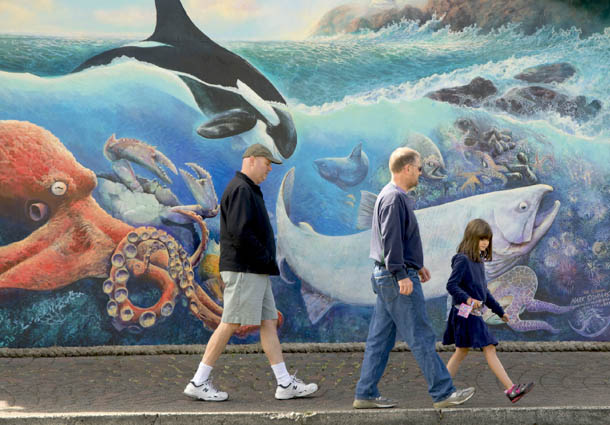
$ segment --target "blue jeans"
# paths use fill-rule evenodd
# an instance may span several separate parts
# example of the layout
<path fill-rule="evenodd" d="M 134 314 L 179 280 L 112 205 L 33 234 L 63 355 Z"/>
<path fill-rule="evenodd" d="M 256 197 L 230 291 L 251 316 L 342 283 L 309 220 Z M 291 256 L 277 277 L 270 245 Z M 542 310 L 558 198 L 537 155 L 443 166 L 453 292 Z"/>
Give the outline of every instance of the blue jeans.
<path fill-rule="evenodd" d="M 408 344 L 428 384 L 428 391 L 435 402 L 443 400 L 450 396 L 455 390 L 450 374 L 435 349 L 435 335 L 428 321 L 420 278 L 415 269 L 408 269 L 408 275 L 413 283 L 413 291 L 409 296 L 400 294 L 397 279 L 383 267 L 375 266 L 371 279 L 373 289 L 377 294 L 377 299 L 370 325 L 361 371 L 361 375 L 356 387 L 355 399 L 371 399 L 379 397 L 378 383 L 386 367 L 390 352 L 394 346 L 397 336 Z"/>

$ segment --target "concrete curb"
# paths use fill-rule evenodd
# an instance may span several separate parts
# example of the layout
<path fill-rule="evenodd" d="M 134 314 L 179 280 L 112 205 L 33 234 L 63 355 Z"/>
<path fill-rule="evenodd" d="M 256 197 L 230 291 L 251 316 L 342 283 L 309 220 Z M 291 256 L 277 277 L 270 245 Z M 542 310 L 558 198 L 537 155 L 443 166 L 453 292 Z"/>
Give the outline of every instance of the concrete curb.
<path fill-rule="evenodd" d="M 526 424 L 547 425 L 606 424 L 610 413 L 610 407 L 571 407 L 486 408 L 426 409 L 349 410 L 298 412 L 258 412 L 174 413 L 127 412 L 105 413 L 86 412 L 53 414 L 17 413 L 0 412 L 0 425 L 152 425 L 179 425 L 184 424 L 227 425 L 303 424 L 316 425 L 403 425 L 407 424 L 422 425 L 461 425 L 467 423 L 481 423 L 509 425 L 522 425 Z"/>
<path fill-rule="evenodd" d="M 108 346 L 74 347 L 22 348 L 0 348 L 0 358 L 35 357 L 69 357 L 92 356 L 158 355 L 203 354 L 206 345 L 156 345 L 144 346 Z M 563 351 L 572 352 L 576 351 L 599 352 L 610 352 L 610 342 L 558 341 L 500 342 L 497 348 L 497 352 L 559 352 Z M 364 352 L 365 343 L 282 343 L 283 353 L 314 353 L 337 352 Z M 242 354 L 263 353 L 262 348 L 260 344 L 227 345 L 224 354 Z M 445 346 L 437 342 L 436 351 L 455 351 L 455 346 Z M 392 351 L 410 351 L 409 347 L 404 343 L 397 343 Z"/>

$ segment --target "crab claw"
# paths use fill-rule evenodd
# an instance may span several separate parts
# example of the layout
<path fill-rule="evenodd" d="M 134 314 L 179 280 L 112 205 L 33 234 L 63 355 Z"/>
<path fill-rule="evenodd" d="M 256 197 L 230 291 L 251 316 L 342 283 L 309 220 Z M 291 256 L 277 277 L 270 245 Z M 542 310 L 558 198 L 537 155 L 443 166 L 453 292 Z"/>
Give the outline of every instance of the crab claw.
<path fill-rule="evenodd" d="M 198 204 L 185 207 L 206 218 L 211 218 L 216 216 L 219 211 L 218 199 L 214 188 L 211 176 L 207 170 L 194 163 L 186 163 L 196 174 L 197 178 L 188 172 L 182 169 L 179 170 L 182 177 L 185 183 Z"/>
<path fill-rule="evenodd" d="M 122 182 L 133 191 L 142 192 L 142 189 L 129 162 L 141 165 L 156 175 L 162 180 L 168 184 L 172 183 L 171 179 L 168 175 L 161 167 L 161 165 L 165 166 L 175 174 L 177 174 L 176 166 L 161 152 L 154 147 L 137 139 L 127 138 L 116 139 L 114 133 L 106 142 L 104 148 L 104 154 L 107 159 L 112 162 L 113 169 Z"/>

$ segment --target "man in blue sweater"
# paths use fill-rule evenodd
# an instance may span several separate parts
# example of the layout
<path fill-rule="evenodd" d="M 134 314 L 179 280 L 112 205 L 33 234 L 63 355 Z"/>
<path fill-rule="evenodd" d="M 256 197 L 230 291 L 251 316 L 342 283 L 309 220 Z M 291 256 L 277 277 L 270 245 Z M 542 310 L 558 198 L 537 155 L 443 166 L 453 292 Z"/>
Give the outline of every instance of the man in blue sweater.
<path fill-rule="evenodd" d="M 228 394 L 215 388 L 210 376 L 213 367 L 234 332 L 242 325 L 260 325 L 261 345 L 270 363 L 278 384 L 274 397 L 281 400 L 307 396 L 318 390 L 316 383 L 306 384 L 287 371 L 277 333 L 278 316 L 272 291 L 269 276 L 280 274 L 276 262 L 276 249 L 273 230 L 259 185 L 265 180 L 272 167 L 272 163 L 281 164 L 265 146 L 256 143 L 247 149 L 243 155 L 241 171 L 237 172 L 226 188 L 221 199 L 220 232 L 220 260 L 219 269 L 225 285 L 224 296 L 224 308 L 221 322 L 210 338 L 201 362 L 193 378 L 184 390 L 184 394 L 195 399 L 210 401 L 223 401 L 228 399 Z"/>
<path fill-rule="evenodd" d="M 435 349 L 435 335 L 428 321 L 421 283 L 430 280 L 430 273 L 424 266 L 424 262 L 421 238 L 411 199 L 407 196 L 407 192 L 417 186 L 422 167 L 419 153 L 409 148 L 398 148 L 391 154 L 389 163 L 392 179 L 379 194 L 374 207 L 370 248 L 370 256 L 375 262 L 371 279 L 373 291 L 378 295 L 367 338 L 364 358 L 353 404 L 353 408 L 388 408 L 396 406 L 395 402 L 380 395 L 377 385 L 386 367 L 390 352 L 397 337 L 407 342 L 428 384 L 428 390 L 434 401 L 433 406 L 437 409 L 461 404 L 471 398 L 476 390 L 472 387 L 460 390 L 455 389 L 450 375 Z"/>

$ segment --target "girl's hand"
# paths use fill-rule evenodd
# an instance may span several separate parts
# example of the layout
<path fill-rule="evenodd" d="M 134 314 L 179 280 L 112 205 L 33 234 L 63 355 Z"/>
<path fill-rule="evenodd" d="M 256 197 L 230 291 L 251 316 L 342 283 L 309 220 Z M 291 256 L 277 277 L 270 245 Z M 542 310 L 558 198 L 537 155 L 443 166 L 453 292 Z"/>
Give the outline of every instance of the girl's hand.
<path fill-rule="evenodd" d="M 473 298 L 469 297 L 467 301 L 467 304 L 472 305 L 473 308 L 479 308 L 482 306 L 482 302 Z"/>
<path fill-rule="evenodd" d="M 509 322 L 509 318 L 508 314 L 505 313 L 501 318 L 503 322 L 507 323 Z"/>

